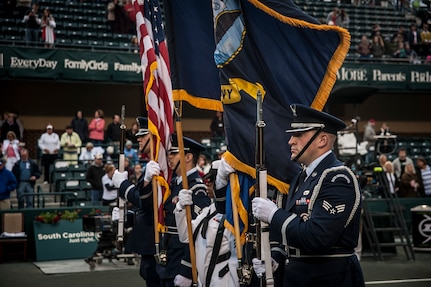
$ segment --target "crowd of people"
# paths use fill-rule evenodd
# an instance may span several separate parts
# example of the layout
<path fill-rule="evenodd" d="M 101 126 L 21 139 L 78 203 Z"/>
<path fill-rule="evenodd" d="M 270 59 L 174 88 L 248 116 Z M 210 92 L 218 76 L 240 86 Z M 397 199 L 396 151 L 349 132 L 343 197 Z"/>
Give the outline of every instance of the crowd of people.
<path fill-rule="evenodd" d="M 9 18 L 18 17 L 25 26 L 25 37 L 26 45 L 31 46 L 36 46 L 40 43 L 43 42 L 45 48 L 53 48 L 55 44 L 56 36 L 55 30 L 57 26 L 56 21 L 49 7 L 41 7 L 40 3 L 36 1 L 26 0 L 20 0 L 16 1 L 4 1 L 5 16 Z M 118 34 L 136 34 L 136 17 L 132 3 L 132 0 L 113 0 L 106 3 L 106 31 Z M 67 1 L 66 5 L 74 1 Z M 17 14 L 13 13 L 17 10 Z"/>

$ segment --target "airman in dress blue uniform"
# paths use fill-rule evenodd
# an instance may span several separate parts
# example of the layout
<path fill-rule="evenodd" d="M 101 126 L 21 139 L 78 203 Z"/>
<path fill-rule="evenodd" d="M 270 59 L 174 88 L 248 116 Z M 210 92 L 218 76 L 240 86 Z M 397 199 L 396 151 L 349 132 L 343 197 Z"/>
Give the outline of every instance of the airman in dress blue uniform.
<path fill-rule="evenodd" d="M 270 223 L 270 230 L 281 235 L 283 244 L 287 252 L 283 286 L 346 286 L 364 286 L 363 274 L 358 260 L 354 253 L 354 249 L 357 245 L 360 225 L 361 193 L 355 174 L 340 161 L 336 157 L 332 150 L 336 137 L 337 132 L 345 127 L 344 122 L 326 113 L 318 111 L 304 105 L 294 104 L 291 108 L 293 115 L 291 130 L 285 131 L 292 134 L 288 143 L 291 147 L 291 159 L 304 165 L 304 170 L 292 182 L 285 207 L 279 209 L 272 201 L 262 198 L 254 198 L 252 202 L 252 209 L 254 216 L 260 220 Z"/>
<path fill-rule="evenodd" d="M 134 219 L 132 232 L 128 236 L 126 244 L 128 250 L 137 253 L 141 255 L 140 275 L 146 282 L 146 287 L 156 287 L 161 286 L 161 281 L 156 271 L 156 261 L 154 256 L 156 252 L 155 248 L 153 210 L 152 187 L 151 181 L 153 176 L 159 174 L 160 168 L 157 162 L 149 161 L 146 166 L 136 185 L 132 184 L 128 179 L 127 171 L 121 173 L 118 171 L 114 172 L 113 181 L 114 186 L 118 187 L 119 195 L 129 203 L 133 204 L 136 209 Z M 138 117 L 137 121 L 139 125 L 139 129 L 136 135 L 139 145 L 139 150 L 143 153 L 150 153 L 150 134 L 148 128 L 148 119 L 145 117 Z"/>
<path fill-rule="evenodd" d="M 189 245 L 185 243 L 181 243 L 179 239 L 177 226 L 174 212 L 177 203 L 180 190 L 183 189 L 182 180 L 182 176 L 177 135 L 173 133 L 172 138 L 172 145 L 168 152 L 168 163 L 172 171 L 172 181 L 170 185 L 170 193 L 163 205 L 165 216 L 165 225 L 168 231 L 163 234 L 161 242 L 162 249 L 166 249 L 167 262 L 166 265 L 158 265 L 157 270 L 159 275 L 162 280 L 162 286 L 170 286 L 189 287 L 192 283 L 192 274 Z M 207 188 L 199 174 L 196 168 L 196 164 L 199 153 L 205 150 L 204 146 L 190 138 L 183 137 L 185 157 L 185 161 L 184 165 L 186 170 L 188 185 L 188 189 L 192 191 L 192 196 L 193 204 L 191 207 L 192 218 L 195 219 L 197 215 L 201 213 L 204 208 L 210 205 L 211 201 L 207 194 Z"/>

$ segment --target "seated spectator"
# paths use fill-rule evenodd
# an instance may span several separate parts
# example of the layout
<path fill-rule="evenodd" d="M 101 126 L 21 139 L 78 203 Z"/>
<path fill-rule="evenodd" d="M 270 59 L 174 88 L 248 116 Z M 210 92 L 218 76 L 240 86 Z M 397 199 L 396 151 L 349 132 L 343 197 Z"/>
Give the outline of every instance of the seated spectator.
<path fill-rule="evenodd" d="M 424 56 L 431 55 L 431 33 L 429 30 L 429 24 L 425 23 L 424 22 L 421 34 L 421 48 Z"/>
<path fill-rule="evenodd" d="M 130 164 L 133 169 L 133 167 L 134 165 L 139 163 L 139 157 L 136 149 L 133 148 L 133 143 L 129 140 L 128 140 L 125 145 L 124 152 L 124 156 L 130 160 Z"/>
<path fill-rule="evenodd" d="M 399 40 L 397 48 L 393 54 L 394 57 L 397 58 L 408 58 L 408 56 L 405 47 L 405 43 L 400 41 Z"/>
<path fill-rule="evenodd" d="M 357 53 L 359 53 L 359 58 L 370 58 L 371 56 L 371 52 L 370 47 L 371 49 L 370 43 L 367 36 L 362 34 L 361 41 L 357 46 Z"/>
<path fill-rule="evenodd" d="M 384 55 L 385 49 L 385 45 L 384 41 L 379 32 L 379 33 L 373 36 L 370 49 L 373 56 L 373 58 L 380 58 Z"/>
<path fill-rule="evenodd" d="M 86 145 L 85 151 L 81 152 L 80 156 L 79 157 L 79 161 L 84 164 L 91 164 L 95 158 L 96 152 L 94 148 L 94 146 L 92 142 L 88 142 Z"/>

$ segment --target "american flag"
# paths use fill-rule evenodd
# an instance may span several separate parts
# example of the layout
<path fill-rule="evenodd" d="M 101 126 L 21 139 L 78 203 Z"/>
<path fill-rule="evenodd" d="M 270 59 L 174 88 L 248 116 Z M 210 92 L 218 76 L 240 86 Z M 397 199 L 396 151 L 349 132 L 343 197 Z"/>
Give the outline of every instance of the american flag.
<path fill-rule="evenodd" d="M 133 0 L 133 6 L 136 13 L 136 18 L 137 36 L 139 41 L 145 99 L 148 112 L 148 125 L 151 133 L 154 137 L 155 141 L 155 151 L 154 158 L 160 165 L 164 180 L 161 185 L 163 189 L 167 188 L 170 181 L 171 172 L 167 163 L 167 157 L 166 152 L 170 146 L 170 136 L 173 132 L 174 128 L 173 123 L 173 110 L 174 106 L 172 98 L 172 90 L 170 74 L 170 68 L 168 52 L 166 44 L 160 6 L 158 0 Z M 159 207 L 162 202 L 163 196 L 162 192 L 158 192 Z"/>

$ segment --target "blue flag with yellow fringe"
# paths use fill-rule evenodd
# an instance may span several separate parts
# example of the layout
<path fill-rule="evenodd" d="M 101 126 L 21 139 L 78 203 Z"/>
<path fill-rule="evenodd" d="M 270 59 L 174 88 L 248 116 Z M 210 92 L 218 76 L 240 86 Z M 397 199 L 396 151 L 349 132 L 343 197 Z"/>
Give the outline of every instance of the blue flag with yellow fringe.
<path fill-rule="evenodd" d="M 268 183 L 284 193 L 288 192 L 289 182 L 299 173 L 299 165 L 290 160 L 290 148 L 288 144 L 289 137 L 284 131 L 290 127 L 291 119 L 290 104 L 299 103 L 311 106 L 316 109 L 322 110 L 336 81 L 336 72 L 341 67 L 350 45 L 350 33 L 341 27 L 324 25 L 298 8 L 292 1 L 270 0 L 248 0 L 222 1 L 214 0 L 213 5 L 216 49 L 214 53 L 214 58 L 220 71 L 221 94 L 228 145 L 228 150 L 223 157 L 231 166 L 240 171 L 237 184 L 249 176 L 254 179 L 256 174 L 255 164 L 256 132 L 256 95 L 259 90 L 263 96 L 263 119 L 265 123 L 264 134 L 265 167 L 268 173 Z M 240 187 L 235 189 L 231 186 L 226 196 L 241 199 L 236 202 L 239 212 L 247 208 L 249 192 Z M 247 222 L 242 222 L 241 226 L 247 228 Z M 227 208 L 228 218 L 231 211 Z"/>
<path fill-rule="evenodd" d="M 164 11 L 171 68 L 172 93 L 174 101 L 185 101 L 197 108 L 202 109 L 218 111 L 224 111 L 220 99 L 220 91 L 219 72 L 215 64 L 213 56 L 215 45 L 213 31 L 214 33 L 211 0 L 202 1 L 190 0 L 182 0 L 180 1 L 164 1 Z"/>
<path fill-rule="evenodd" d="M 324 25 L 298 8 L 292 1 L 268 0 L 255 0 L 219 1 L 215 0 L 213 6 L 216 48 L 214 58 L 219 69 L 225 125 L 228 143 L 228 163 L 245 173 L 255 177 L 255 152 L 256 94 L 259 89 L 263 96 L 263 119 L 267 125 L 264 130 L 265 166 L 268 171 L 268 182 L 284 193 L 288 192 L 288 185 L 300 168 L 290 160 L 289 136 L 284 132 L 290 125 L 291 119 L 289 109 L 290 104 L 299 103 L 321 110 L 325 105 L 336 79 L 336 72 L 341 66 L 350 46 L 350 33 L 341 27 Z"/>
<path fill-rule="evenodd" d="M 266 124 L 264 131 L 265 164 L 268 174 L 268 183 L 284 193 L 288 192 L 289 183 L 299 170 L 298 165 L 290 160 L 289 136 L 284 132 L 291 124 L 289 105 L 295 103 L 308 105 L 321 111 L 325 105 L 336 80 L 336 73 L 341 66 L 350 46 L 350 33 L 341 27 L 320 24 L 318 20 L 303 12 L 290 0 L 205 0 L 201 1 L 185 0 L 183 1 L 164 1 L 164 6 L 174 100 L 179 101 L 185 100 L 197 108 L 213 110 L 223 110 L 228 149 L 224 156 L 225 160 L 238 171 L 237 182 L 230 187 L 233 191 L 239 213 L 247 209 L 248 196 L 255 177 L 256 95 L 259 90 L 263 96 L 263 119 Z M 247 226 L 246 220 L 240 213 L 241 221 Z"/>

